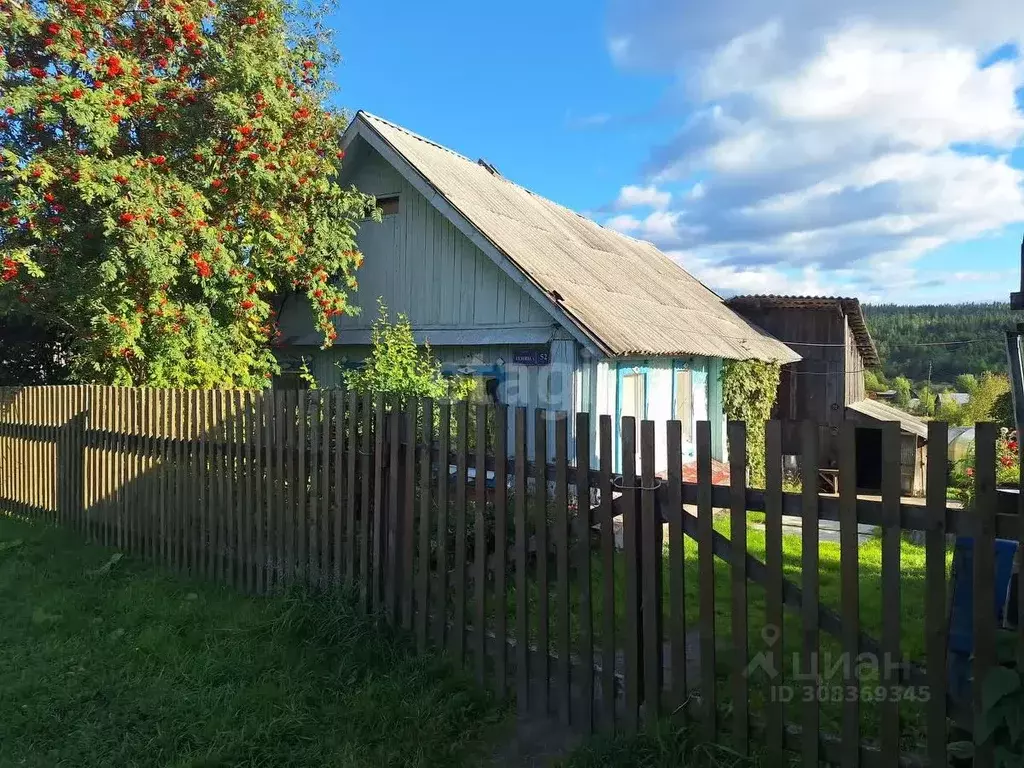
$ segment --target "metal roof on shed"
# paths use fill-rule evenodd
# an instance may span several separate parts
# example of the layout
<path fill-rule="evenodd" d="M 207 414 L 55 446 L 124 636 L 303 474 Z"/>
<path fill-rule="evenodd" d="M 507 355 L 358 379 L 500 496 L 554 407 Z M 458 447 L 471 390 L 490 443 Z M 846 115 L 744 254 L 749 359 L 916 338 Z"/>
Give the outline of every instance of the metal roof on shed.
<path fill-rule="evenodd" d="M 496 249 L 566 315 L 599 349 L 611 356 L 651 355 L 656 356 L 700 355 L 730 359 L 760 359 L 794 363 L 800 355 L 726 306 L 723 300 L 653 245 L 615 232 L 505 179 L 492 166 L 475 162 L 379 117 L 359 111 L 349 130 L 358 132 L 365 125 L 398 154 Z"/>
<path fill-rule="evenodd" d="M 916 435 L 921 438 L 928 438 L 928 428 L 925 422 L 897 408 L 876 400 L 865 399 L 849 404 L 847 408 L 877 421 L 899 421 L 901 431 Z"/>

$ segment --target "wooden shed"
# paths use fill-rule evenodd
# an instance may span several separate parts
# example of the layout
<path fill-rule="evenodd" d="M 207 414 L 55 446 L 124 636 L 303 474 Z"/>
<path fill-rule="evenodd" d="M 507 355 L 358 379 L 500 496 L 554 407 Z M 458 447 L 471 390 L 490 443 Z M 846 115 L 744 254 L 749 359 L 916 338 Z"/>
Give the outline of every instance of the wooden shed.
<path fill-rule="evenodd" d="M 904 439 L 904 494 L 923 494 L 927 428 L 923 421 L 890 406 L 866 398 L 864 370 L 880 365 L 878 354 L 867 327 L 859 300 L 855 298 L 760 295 L 746 295 L 729 299 L 729 306 L 801 354 L 800 361 L 783 366 L 773 417 L 783 421 L 783 452 L 792 455 L 800 455 L 799 421 L 812 420 L 820 425 L 819 467 L 838 468 L 838 438 L 841 425 L 847 418 L 865 426 L 858 430 L 858 465 L 857 488 L 875 492 L 879 485 L 881 455 L 879 421 L 899 421 Z"/>
<path fill-rule="evenodd" d="M 927 441 L 927 426 L 924 421 L 886 403 L 873 400 L 862 400 L 848 405 L 845 418 L 857 424 L 857 488 L 869 492 L 879 491 L 881 484 L 882 460 L 881 451 L 881 424 L 886 421 L 896 421 L 900 422 L 901 436 L 900 465 L 901 469 L 901 490 L 904 495 L 923 495 L 926 485 Z"/>

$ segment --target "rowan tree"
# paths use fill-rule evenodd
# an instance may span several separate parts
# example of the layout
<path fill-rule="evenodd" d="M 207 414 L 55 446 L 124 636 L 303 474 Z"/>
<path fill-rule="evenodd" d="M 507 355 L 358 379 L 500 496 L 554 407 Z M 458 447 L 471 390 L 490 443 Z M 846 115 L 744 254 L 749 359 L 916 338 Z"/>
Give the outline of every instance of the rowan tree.
<path fill-rule="evenodd" d="M 274 304 L 288 291 L 305 293 L 326 345 L 335 339 L 333 316 L 345 312 L 362 258 L 355 245 L 356 224 L 372 206 L 372 199 L 337 184 L 345 117 L 325 107 L 330 86 L 322 76 L 329 58 L 320 35 L 290 23 L 281 0 L 0 0 L 0 313 L 18 313 L 59 329 L 71 339 L 75 378 L 87 382 L 189 386 L 261 386 L 273 373 Z"/>

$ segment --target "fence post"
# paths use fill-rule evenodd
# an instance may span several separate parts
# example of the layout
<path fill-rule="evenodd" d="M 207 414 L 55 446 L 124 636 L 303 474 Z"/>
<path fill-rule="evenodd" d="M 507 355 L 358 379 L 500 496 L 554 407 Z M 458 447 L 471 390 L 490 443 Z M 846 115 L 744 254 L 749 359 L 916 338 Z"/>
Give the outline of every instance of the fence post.
<path fill-rule="evenodd" d="M 636 419 L 625 415 L 621 420 L 620 432 L 622 465 L 621 470 L 623 544 L 625 549 L 625 620 L 624 631 L 626 708 L 623 719 L 623 727 L 627 734 L 634 734 L 638 729 L 642 669 L 641 664 L 640 575 L 638 560 L 639 538 L 637 507 L 636 436 Z"/>
<path fill-rule="evenodd" d="M 655 422 L 643 419 L 640 424 L 641 479 L 639 492 L 634 493 L 640 500 L 636 542 L 641 568 L 639 587 L 641 614 L 639 653 L 641 673 L 640 681 L 647 723 L 656 728 L 661 715 L 662 661 L 662 573 L 662 533 L 660 511 L 655 502 Z"/>
<path fill-rule="evenodd" d="M 747 523 L 746 499 L 747 473 L 747 426 L 745 422 L 731 421 L 727 426 L 730 466 L 730 536 L 734 549 L 734 555 L 731 565 L 731 612 L 732 616 L 731 637 L 734 667 L 731 676 L 731 684 L 733 699 L 733 731 L 736 752 L 749 757 L 750 747 L 748 672 L 749 654 L 748 623 Z"/>
<path fill-rule="evenodd" d="M 975 431 L 975 507 L 973 511 L 975 518 L 975 534 L 973 544 L 973 624 L 974 656 L 972 665 L 975 735 L 977 749 L 974 764 L 977 768 L 989 768 L 994 765 L 994 749 L 990 740 L 981 743 L 977 736 L 984 706 L 983 692 L 985 679 L 995 663 L 995 563 L 994 559 L 995 541 L 995 514 L 997 501 L 995 469 L 996 463 L 996 424 L 977 423 Z"/>

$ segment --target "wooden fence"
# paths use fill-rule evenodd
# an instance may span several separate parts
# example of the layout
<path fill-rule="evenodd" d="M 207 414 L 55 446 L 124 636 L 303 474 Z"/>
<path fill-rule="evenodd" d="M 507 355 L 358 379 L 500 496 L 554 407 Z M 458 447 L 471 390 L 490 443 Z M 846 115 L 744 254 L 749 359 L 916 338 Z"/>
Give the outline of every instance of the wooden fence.
<path fill-rule="evenodd" d="M 729 424 L 730 485 L 712 486 L 710 424 L 697 424 L 697 483 L 683 482 L 681 424 L 621 421 L 622 474 L 612 473 L 613 433 L 610 417 L 598 420 L 596 467 L 579 466 L 571 455 L 566 415 L 417 400 L 403 406 L 339 391 L 223 391 L 65 386 L 0 390 L 0 510 L 73 528 L 87 538 L 195 576 L 220 580 L 252 593 L 269 593 L 297 583 L 316 589 L 350 588 L 361 604 L 411 633 L 420 649 L 439 648 L 523 710 L 539 710 L 585 730 L 654 728 L 666 719 L 693 720 L 709 737 L 744 753 L 766 749 L 771 765 L 782 764 L 783 749 L 800 753 L 804 764 L 944 764 L 948 733 L 980 706 L 980 686 L 974 686 L 974 707 L 947 696 L 948 553 L 951 534 L 974 537 L 974 675 L 982 679 L 995 660 L 994 539 L 1021 539 L 1022 527 L 1015 503 L 1001 506 L 995 483 L 995 427 L 977 425 L 976 507 L 969 512 L 947 507 L 945 450 L 929 450 L 927 501 L 922 505 L 901 502 L 899 425 L 882 427 L 882 500 L 860 498 L 846 481 L 837 496 L 820 495 L 812 482 L 799 493 L 783 493 L 780 423 L 766 426 L 767 487 L 746 488 L 745 425 Z M 820 594 L 830 566 L 821 562 L 820 521 L 838 521 L 838 601 Z M 910 576 L 901 566 L 902 531 L 924 531 L 924 567 Z M 880 528 L 881 573 L 863 574 L 860 523 Z M 840 476 L 855 475 L 856 430 L 844 426 L 840 436 Z M 889 659 L 868 679 L 852 663 L 826 668 L 820 657 L 829 648 L 841 659 Z M 804 477 L 816 477 L 817 424 L 803 428 Z M 589 415 L 575 414 L 576 456 L 591 456 Z M 880 579 L 881 617 L 864 615 L 861 590 L 877 586 Z M 900 644 L 910 631 L 924 635 L 920 658 L 908 658 Z M 800 518 L 799 546 L 784 538 L 783 516 Z M 666 430 L 667 456 L 654 460 L 655 429 Z M 929 442 L 946 447 L 946 425 L 930 423 Z M 924 627 L 906 627 L 906 611 L 923 615 Z M 527 418 L 535 419 L 533 452 L 527 450 Z M 747 522 L 753 511 L 763 512 L 763 531 Z M 976 765 L 991 765 L 992 754 L 982 748 Z M 547 430 L 554 430 L 554 456 L 547 456 Z"/>

